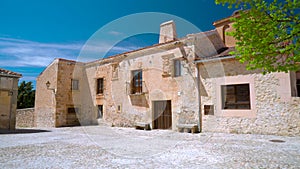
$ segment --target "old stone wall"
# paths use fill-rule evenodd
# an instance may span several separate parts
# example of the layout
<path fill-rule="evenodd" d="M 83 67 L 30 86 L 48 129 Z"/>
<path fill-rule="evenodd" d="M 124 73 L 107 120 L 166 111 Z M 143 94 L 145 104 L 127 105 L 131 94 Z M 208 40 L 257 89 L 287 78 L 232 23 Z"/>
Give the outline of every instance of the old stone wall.
<path fill-rule="evenodd" d="M 73 98 L 73 96 L 75 100 L 75 97 L 80 97 L 81 93 L 83 89 L 83 83 L 82 76 L 83 72 L 80 70 L 81 66 L 74 61 L 62 60 L 60 60 L 58 64 L 57 86 L 56 99 L 57 106 L 56 107 L 56 126 L 63 126 L 74 125 L 78 124 L 77 119 L 81 117 L 82 112 L 82 108 L 80 103 L 74 103 Z M 68 116 L 68 109 L 70 108 L 74 108 L 77 110 L 76 115 L 74 114 Z M 72 88 L 72 80 L 77 81 L 78 81 L 78 89 Z M 77 69 L 75 70 L 75 65 Z"/>
<path fill-rule="evenodd" d="M 127 58 L 121 59 L 116 59 L 109 63 L 101 64 L 101 60 L 98 64 L 87 66 L 86 71 L 91 95 L 94 101 L 92 106 L 103 105 L 104 113 L 103 117 L 105 121 L 109 122 L 117 126 L 132 126 L 137 122 L 146 122 L 152 125 L 154 120 L 153 109 L 153 101 L 167 100 L 171 100 L 172 122 L 172 129 L 177 129 L 175 124 L 182 123 L 197 123 L 198 114 L 197 93 L 195 77 L 195 66 L 191 68 L 191 62 L 187 58 L 192 56 L 185 56 L 192 54 L 191 49 L 187 47 L 182 49 L 185 51 L 184 54 L 180 48 L 164 50 L 157 50 L 150 52 L 128 54 Z M 132 70 L 142 70 L 143 82 L 143 94 L 130 94 L 130 85 L 132 78 Z M 96 80 L 99 78 L 104 78 L 104 95 L 96 95 Z M 181 76 L 177 77 L 174 77 L 173 63 L 175 59 L 181 59 Z M 94 114 L 97 114 L 96 109 Z"/>
<path fill-rule="evenodd" d="M 34 127 L 36 126 L 35 119 L 34 108 L 28 108 L 24 109 L 17 109 L 16 114 L 16 127 Z"/>
<path fill-rule="evenodd" d="M 37 79 L 36 99 L 35 106 L 36 122 L 38 127 L 58 127 L 62 126 L 85 125 L 95 123 L 95 118 L 91 115 L 90 106 L 85 106 L 82 104 L 89 104 L 86 102 L 90 102 L 91 98 L 89 94 L 89 90 L 85 71 L 83 68 L 83 63 L 62 59 L 56 59 L 45 69 Z M 72 80 L 77 81 L 78 89 L 72 88 Z M 46 84 L 49 80 L 50 84 L 48 90 Z M 69 109 L 74 109 L 76 112 L 68 112 Z"/>
<path fill-rule="evenodd" d="M 18 78 L 8 77 L 4 76 L 0 76 L 0 129 L 8 129 L 13 130 L 15 129 L 16 119 L 17 96 L 18 94 Z"/>
<path fill-rule="evenodd" d="M 202 122 L 203 131 L 216 132 L 265 134 L 288 135 L 300 135 L 300 97 L 291 97 L 290 73 L 274 73 L 263 75 L 258 71 L 247 71 L 244 66 L 234 59 L 230 60 L 215 62 L 209 62 L 204 64 L 200 64 L 199 67 L 201 74 L 201 101 L 203 121 Z M 236 84 L 240 84 L 243 83 L 250 83 L 251 110 L 222 110 L 221 106 L 221 95 L 220 91 L 221 85 Z M 214 115 L 204 115 L 204 105 L 213 105 Z"/>
<path fill-rule="evenodd" d="M 56 127 L 55 121 L 56 115 L 55 116 L 56 110 L 56 101 L 57 83 L 58 65 L 59 59 L 56 59 L 37 77 L 36 84 L 35 106 L 35 111 L 36 117 L 35 115 L 36 126 L 39 127 Z M 46 84 L 49 80 L 50 84 L 49 88 L 48 90 Z"/>
<path fill-rule="evenodd" d="M 234 15 L 228 18 L 223 19 L 215 22 L 213 24 L 216 28 L 216 30 L 218 33 L 220 37 L 225 45 L 225 46 L 230 47 L 234 47 L 236 45 L 236 41 L 234 37 L 227 35 L 228 32 L 230 32 L 234 31 L 234 27 L 233 26 L 234 22 L 230 21 L 231 17 L 235 17 L 239 14 L 235 15 Z"/>

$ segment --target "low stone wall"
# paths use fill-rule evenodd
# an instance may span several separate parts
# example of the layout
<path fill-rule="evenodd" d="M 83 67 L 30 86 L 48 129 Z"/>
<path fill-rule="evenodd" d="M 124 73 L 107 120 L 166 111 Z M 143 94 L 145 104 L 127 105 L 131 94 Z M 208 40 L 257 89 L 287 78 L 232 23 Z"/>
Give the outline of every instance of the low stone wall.
<path fill-rule="evenodd" d="M 25 109 L 17 109 L 16 114 L 16 125 L 17 129 L 19 127 L 35 127 L 34 112 L 34 108 L 27 108 Z"/>

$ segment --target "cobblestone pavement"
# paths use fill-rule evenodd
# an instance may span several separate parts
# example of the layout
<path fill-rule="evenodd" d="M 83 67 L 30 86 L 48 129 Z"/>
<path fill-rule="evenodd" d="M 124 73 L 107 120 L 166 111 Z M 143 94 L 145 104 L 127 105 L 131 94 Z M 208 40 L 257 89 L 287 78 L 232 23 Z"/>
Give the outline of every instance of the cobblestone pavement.
<path fill-rule="evenodd" d="M 288 137 L 264 135 L 256 135 L 213 133 L 202 133 L 198 134 L 180 133 L 168 130 L 154 130 L 150 131 L 136 130 L 132 128 L 124 128 L 96 126 L 81 127 L 46 129 L 48 132 L 33 130 L 21 130 L 16 133 L 12 133 L 0 134 L 0 168 L 300 168 L 300 137 Z"/>

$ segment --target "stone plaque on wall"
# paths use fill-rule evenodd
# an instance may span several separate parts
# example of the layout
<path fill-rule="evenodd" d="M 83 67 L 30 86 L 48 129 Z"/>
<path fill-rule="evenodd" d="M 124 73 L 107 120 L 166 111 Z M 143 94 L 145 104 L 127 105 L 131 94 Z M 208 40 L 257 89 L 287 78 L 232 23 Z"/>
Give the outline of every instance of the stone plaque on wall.
<path fill-rule="evenodd" d="M 174 56 L 173 54 L 170 54 L 162 56 L 163 64 L 163 69 L 162 76 L 165 77 L 171 76 L 172 72 L 172 68 L 171 64 L 172 66 L 170 59 L 174 57 Z"/>
<path fill-rule="evenodd" d="M 112 64 L 112 80 L 118 79 L 118 64 L 116 63 L 114 64 Z"/>

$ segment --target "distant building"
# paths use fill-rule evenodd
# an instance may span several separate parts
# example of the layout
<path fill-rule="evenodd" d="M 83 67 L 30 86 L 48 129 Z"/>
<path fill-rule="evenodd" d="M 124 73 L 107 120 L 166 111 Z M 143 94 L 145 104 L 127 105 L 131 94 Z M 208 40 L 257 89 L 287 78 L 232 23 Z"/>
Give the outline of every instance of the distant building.
<path fill-rule="evenodd" d="M 148 123 L 152 129 L 168 129 L 177 130 L 179 125 L 194 124 L 205 132 L 259 133 L 260 134 L 300 135 L 300 100 L 299 96 L 300 74 L 296 72 L 282 73 L 271 73 L 263 76 L 260 71 L 247 71 L 244 64 L 237 61 L 234 56 L 230 56 L 230 51 L 234 50 L 235 40 L 225 33 L 233 30 L 232 22 L 227 18 L 214 22 L 216 29 L 195 34 L 191 34 L 179 39 L 176 35 L 175 23 L 171 21 L 161 24 L 159 43 L 151 46 L 87 63 L 81 63 L 61 59 L 57 59 L 46 68 L 37 79 L 36 102 L 35 101 L 36 121 L 38 127 L 49 127 L 69 126 L 79 124 L 86 124 L 109 123 L 116 126 L 133 126 L 139 122 Z"/>
<path fill-rule="evenodd" d="M 13 130 L 15 129 L 16 121 L 16 110 L 17 104 L 18 86 L 18 82 L 22 75 L 11 71 L 0 68 L 0 129 L 4 129 Z"/>

